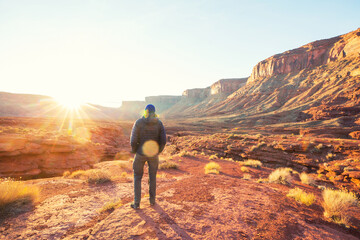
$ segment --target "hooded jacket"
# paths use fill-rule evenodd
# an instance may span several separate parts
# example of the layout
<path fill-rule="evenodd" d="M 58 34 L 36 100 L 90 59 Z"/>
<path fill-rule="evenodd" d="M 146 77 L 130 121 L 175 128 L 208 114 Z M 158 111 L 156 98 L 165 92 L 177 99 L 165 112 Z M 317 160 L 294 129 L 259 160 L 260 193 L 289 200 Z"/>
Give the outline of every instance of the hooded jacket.
<path fill-rule="evenodd" d="M 157 142 L 159 146 L 159 153 L 163 152 L 166 142 L 166 135 L 164 127 L 161 121 L 153 115 L 148 116 L 147 118 L 143 117 L 136 121 L 133 126 L 130 139 L 131 144 L 132 152 L 137 154 L 144 155 L 142 146 L 143 147 L 144 143 L 150 140 L 153 140 Z"/>

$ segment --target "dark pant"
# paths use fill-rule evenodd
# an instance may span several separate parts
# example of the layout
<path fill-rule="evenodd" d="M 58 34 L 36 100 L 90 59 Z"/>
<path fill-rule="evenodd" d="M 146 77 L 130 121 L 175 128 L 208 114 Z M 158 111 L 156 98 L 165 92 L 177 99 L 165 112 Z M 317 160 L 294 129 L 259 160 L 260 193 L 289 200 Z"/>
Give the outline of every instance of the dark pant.
<path fill-rule="evenodd" d="M 137 154 L 136 154 L 133 162 L 134 180 L 134 203 L 139 205 L 141 200 L 141 182 L 143 175 L 143 169 L 146 161 L 148 163 L 149 179 L 149 190 L 150 202 L 153 203 L 155 202 L 156 190 L 156 176 L 158 168 L 159 160 L 158 156 L 152 157 L 148 157 Z"/>

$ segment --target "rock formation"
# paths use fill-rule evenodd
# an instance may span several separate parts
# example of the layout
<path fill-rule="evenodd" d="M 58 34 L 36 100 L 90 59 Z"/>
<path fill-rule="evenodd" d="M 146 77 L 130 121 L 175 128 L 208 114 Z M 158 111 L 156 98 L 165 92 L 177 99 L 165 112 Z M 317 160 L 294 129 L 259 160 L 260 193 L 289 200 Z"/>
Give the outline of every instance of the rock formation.
<path fill-rule="evenodd" d="M 211 90 L 211 95 L 224 94 L 230 94 L 234 92 L 243 86 L 245 86 L 246 82 L 247 82 L 248 78 L 233 78 L 231 79 L 221 79 L 210 86 Z"/>
<path fill-rule="evenodd" d="M 284 52 L 284 53 L 275 55 L 262 61 L 255 66 L 249 79 L 249 83 L 263 77 L 270 77 L 275 75 L 291 73 L 306 69 L 317 67 L 334 61 L 340 60 L 348 56 L 358 55 L 360 48 L 360 29 L 356 30 L 356 31 L 340 36 L 328 39 L 316 41 L 305 45 L 299 48 Z"/>

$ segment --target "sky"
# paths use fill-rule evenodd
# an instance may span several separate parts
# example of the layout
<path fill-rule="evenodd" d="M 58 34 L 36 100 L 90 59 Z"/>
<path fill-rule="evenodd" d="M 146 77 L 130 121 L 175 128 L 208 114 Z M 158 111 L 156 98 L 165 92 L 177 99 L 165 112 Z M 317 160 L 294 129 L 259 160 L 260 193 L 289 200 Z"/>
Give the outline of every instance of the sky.
<path fill-rule="evenodd" d="M 221 78 L 237 78 L 249 76 L 255 64 L 275 54 L 299 47 L 312 41 L 333 37 L 355 30 L 360 27 L 360 0 L 322 1 L 283 1 L 255 0 L 251 1 L 233 0 L 139 0 L 135 1 L 115 0 L 22 0 L 0 0 L 0 91 L 19 93 L 39 94 L 79 102 L 85 102 L 114 107 L 120 107 L 122 101 L 137 100 L 144 100 L 145 96 L 168 95 L 180 95 L 186 89 L 207 87 Z"/>

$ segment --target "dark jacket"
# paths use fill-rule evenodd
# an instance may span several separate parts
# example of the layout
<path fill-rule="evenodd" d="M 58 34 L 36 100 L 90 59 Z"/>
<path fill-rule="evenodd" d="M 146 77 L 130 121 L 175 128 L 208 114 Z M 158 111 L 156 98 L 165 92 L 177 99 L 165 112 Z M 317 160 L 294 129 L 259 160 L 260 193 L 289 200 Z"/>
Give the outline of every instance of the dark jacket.
<path fill-rule="evenodd" d="M 153 116 L 149 116 L 148 118 L 143 117 L 139 119 L 134 123 L 130 139 L 131 144 L 132 152 L 137 154 L 144 155 L 142 151 L 142 147 L 145 142 L 151 140 L 156 141 L 159 145 L 159 153 L 163 152 L 166 142 L 166 135 L 164 127 L 161 121 L 157 118 Z"/>

